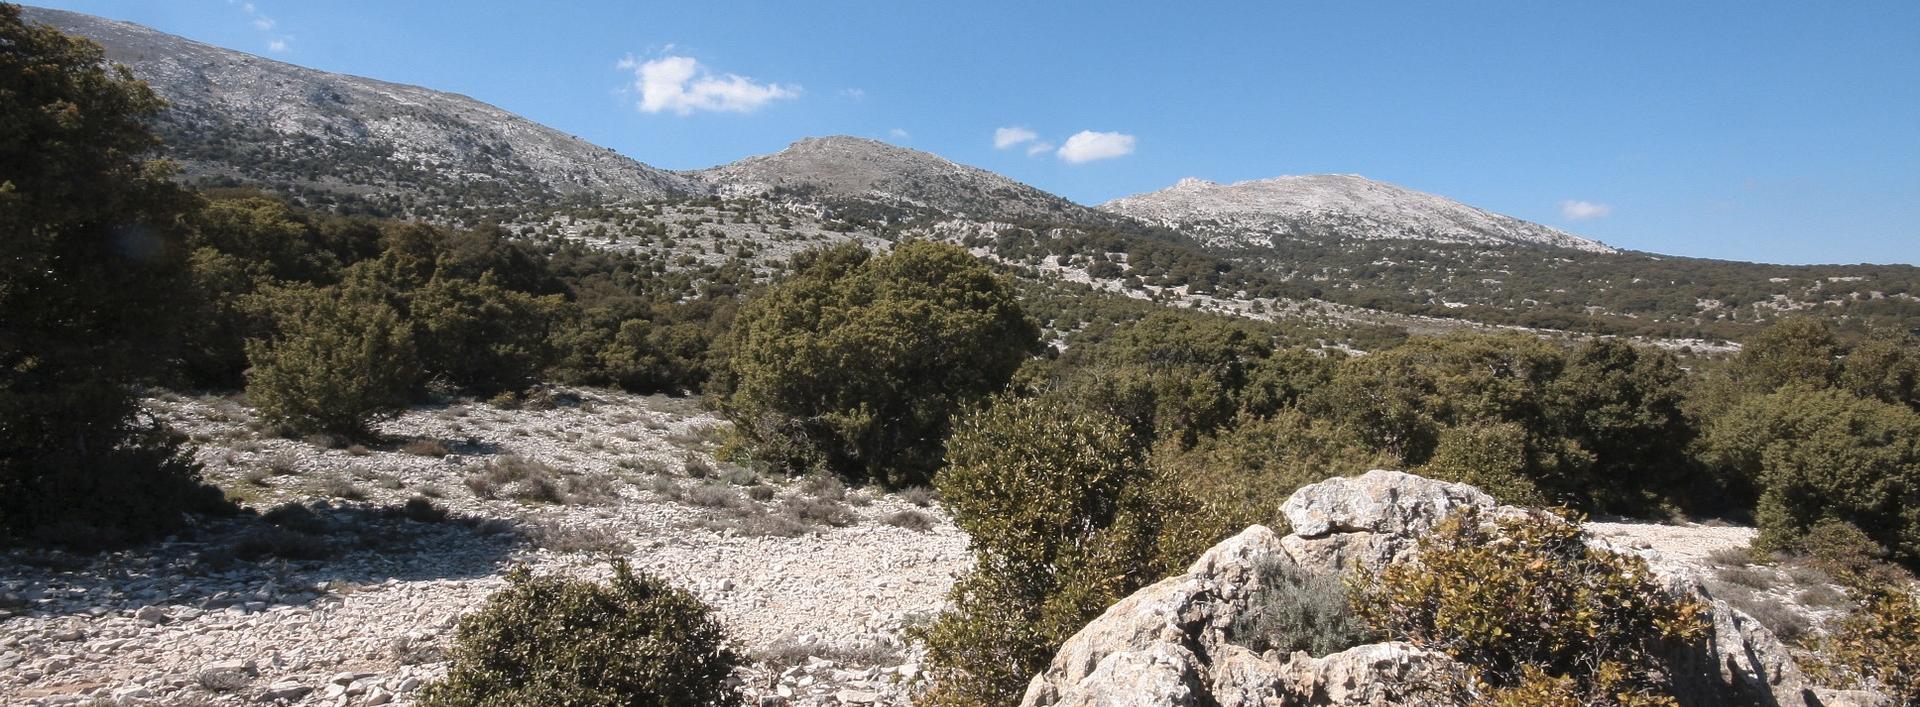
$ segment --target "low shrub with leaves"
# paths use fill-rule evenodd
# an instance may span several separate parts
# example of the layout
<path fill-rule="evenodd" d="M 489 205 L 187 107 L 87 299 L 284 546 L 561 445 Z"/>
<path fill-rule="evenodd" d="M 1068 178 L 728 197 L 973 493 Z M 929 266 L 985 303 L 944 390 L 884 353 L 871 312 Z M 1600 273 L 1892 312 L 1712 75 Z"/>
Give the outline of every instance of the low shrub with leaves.
<path fill-rule="evenodd" d="M 922 705 L 1017 704 L 1030 676 L 1042 669 L 1061 643 L 1114 602 L 1167 572 L 1155 545 L 1167 505 L 1159 500 L 1154 479 L 1124 422 L 1098 413 L 1064 414 L 1056 407 L 1037 400 L 1005 397 L 983 412 L 964 419 L 948 446 L 948 465 L 935 480 L 956 525 L 968 533 L 976 566 L 951 589 L 950 608 L 920 633 L 935 686 Z"/>
<path fill-rule="evenodd" d="M 1673 595 L 1658 585 L 1643 560 L 1586 546 L 1580 526 L 1545 512 L 1487 520 L 1475 508 L 1457 512 L 1421 542 L 1420 558 L 1356 576 L 1354 609 L 1370 626 L 1394 639 L 1445 652 L 1473 669 L 1468 690 L 1497 703 L 1612 705 L 1674 704 L 1667 694 L 1671 676 L 1662 658 L 1672 648 L 1705 636 L 1707 605 Z"/>
<path fill-rule="evenodd" d="M 1876 687 L 1894 699 L 1895 704 L 1908 705 L 1920 704 L 1920 630 L 1920 596 L 1891 583 L 1872 583 L 1855 589 L 1861 598 L 1860 607 L 1846 617 L 1831 631 L 1821 654 L 1828 660 L 1823 666 L 1834 681 L 1848 684 Z"/>
<path fill-rule="evenodd" d="M 694 596 L 616 561 L 612 581 L 607 584 L 550 576 L 536 577 L 522 568 L 509 575 L 509 586 L 488 599 L 485 605 L 459 622 L 446 680 L 430 685 L 419 703 L 425 707 L 462 707 L 524 705 L 608 705 L 662 707 L 738 704 L 739 696 L 725 683 L 739 660 L 710 610 Z"/>
<path fill-rule="evenodd" d="M 1314 574 L 1304 570 L 1290 560 L 1279 557 L 1258 562 L 1254 568 L 1259 587 L 1249 596 L 1247 607 L 1229 626 L 1228 640 L 1257 651 L 1276 650 L 1284 654 L 1303 650 L 1314 656 L 1323 656 L 1365 643 L 1372 637 L 1372 633 L 1351 609 L 1348 588 L 1339 576 Z"/>

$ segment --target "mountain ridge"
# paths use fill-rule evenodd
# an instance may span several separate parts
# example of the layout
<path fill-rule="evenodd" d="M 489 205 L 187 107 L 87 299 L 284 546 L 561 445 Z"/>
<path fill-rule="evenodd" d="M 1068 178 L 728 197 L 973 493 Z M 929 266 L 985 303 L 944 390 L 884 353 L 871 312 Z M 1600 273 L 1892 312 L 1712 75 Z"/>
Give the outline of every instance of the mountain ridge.
<path fill-rule="evenodd" d="M 25 19 L 99 42 L 110 60 L 125 65 L 169 103 L 156 127 L 187 178 L 195 180 L 260 182 L 292 191 L 379 202 L 398 201 L 391 210 L 413 213 L 455 201 L 521 202 L 582 196 L 642 197 L 704 194 L 707 188 L 696 180 L 648 165 L 471 97 L 405 84 L 317 70 L 211 45 L 135 24 L 59 10 L 23 6 Z"/>
<path fill-rule="evenodd" d="M 988 170 L 959 163 L 939 155 L 866 138 L 835 135 L 800 139 L 779 152 L 755 156 L 689 173 L 721 195 L 742 196 L 800 191 L 840 199 L 870 200 L 894 206 L 934 211 L 949 217 L 984 219 L 1061 218 L 1077 221 L 1102 218 L 1095 210 Z"/>
<path fill-rule="evenodd" d="M 1618 252 L 1610 246 L 1547 226 L 1486 210 L 1444 197 L 1352 174 L 1282 176 L 1223 184 L 1188 177 L 1163 190 L 1113 199 L 1096 208 L 1168 227 L 1195 230 L 1202 240 L 1217 246 L 1260 246 L 1262 239 L 1308 234 L 1367 239 L 1398 238 L 1454 243 L 1492 245 L 1513 244 L 1558 247 L 1600 253 Z"/>

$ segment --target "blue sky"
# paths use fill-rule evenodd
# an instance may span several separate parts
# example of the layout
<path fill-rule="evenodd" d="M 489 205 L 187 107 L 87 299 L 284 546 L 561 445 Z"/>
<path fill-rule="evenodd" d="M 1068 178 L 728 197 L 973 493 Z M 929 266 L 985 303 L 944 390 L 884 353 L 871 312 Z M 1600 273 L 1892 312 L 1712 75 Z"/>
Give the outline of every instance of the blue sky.
<path fill-rule="evenodd" d="M 800 137 L 838 133 L 875 137 L 987 168 L 1087 204 L 1163 187 L 1186 175 L 1220 181 L 1327 172 L 1363 174 L 1635 249 L 1684 255 L 1775 262 L 1920 262 L 1920 2 L 1397 2 L 1103 3 L 963 2 L 462 2 L 371 0 L 38 0 L 38 4 L 93 13 L 307 66 L 464 93 L 664 168 L 698 168 L 780 149 Z M 1034 137 L 996 149 L 1000 128 L 1022 128 Z"/>

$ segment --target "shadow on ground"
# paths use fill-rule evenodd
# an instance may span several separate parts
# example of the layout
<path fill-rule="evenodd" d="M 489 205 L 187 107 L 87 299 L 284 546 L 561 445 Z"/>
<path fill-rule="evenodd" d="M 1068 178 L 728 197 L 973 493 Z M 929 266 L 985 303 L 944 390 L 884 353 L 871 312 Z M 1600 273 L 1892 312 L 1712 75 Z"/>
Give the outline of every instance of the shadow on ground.
<path fill-rule="evenodd" d="M 18 616 L 52 617 L 138 610 L 147 606 L 183 606 L 210 610 L 236 606 L 255 610 L 276 605 L 311 603 L 334 592 L 386 582 L 471 579 L 495 574 L 520 540 L 509 522 L 451 517 L 432 507 L 315 504 L 207 522 L 168 541 L 95 556 L 49 550 L 17 550 L 0 556 L 0 610 Z"/>

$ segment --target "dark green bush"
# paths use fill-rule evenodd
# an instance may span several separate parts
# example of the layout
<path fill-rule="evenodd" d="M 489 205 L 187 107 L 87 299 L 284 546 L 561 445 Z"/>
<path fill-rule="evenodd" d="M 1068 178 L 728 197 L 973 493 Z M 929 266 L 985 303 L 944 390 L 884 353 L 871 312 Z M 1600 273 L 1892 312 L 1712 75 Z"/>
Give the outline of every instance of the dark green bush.
<path fill-rule="evenodd" d="M 1228 630 L 1228 640 L 1256 651 L 1276 650 L 1285 655 L 1300 650 L 1319 657 L 1369 642 L 1375 636 L 1351 609 L 1348 587 L 1338 575 L 1309 574 L 1284 556 L 1262 560 L 1254 566 L 1259 587 L 1249 595 L 1245 609 L 1235 617 Z"/>
<path fill-rule="evenodd" d="M 739 697 L 726 681 L 739 660 L 710 610 L 694 596 L 616 561 L 612 581 L 606 584 L 551 576 L 535 577 L 522 567 L 509 575 L 509 585 L 459 622 L 446 679 L 426 687 L 420 703 L 424 707 L 506 707 L 518 705 L 607 705 L 669 707 L 737 704 Z"/>
<path fill-rule="evenodd" d="M 372 287 L 356 284 L 319 289 L 303 288 L 280 289 L 269 295 L 277 324 L 273 339 L 248 342 L 248 356 L 253 366 L 247 387 L 248 398 L 268 419 L 286 423 L 302 431 L 320 431 L 351 435 L 364 435 L 371 420 L 395 415 L 404 410 L 419 371 L 412 332 L 394 308 Z"/>
<path fill-rule="evenodd" d="M 956 246 L 917 241 L 902 243 L 886 256 L 871 256 L 855 244 L 797 258 L 799 271 L 743 308 L 730 337 L 729 388 L 722 407 L 760 457 L 795 470 L 824 470 L 896 486 L 927 481 L 939 464 L 951 417 L 958 409 L 1004 387 L 1022 361 L 1034 350 L 1038 330 L 1021 310 L 1010 288 L 982 263 Z"/>
<path fill-rule="evenodd" d="M 181 527 L 186 511 L 222 508 L 218 493 L 201 487 L 198 468 L 160 428 L 143 422 L 133 386 L 156 381 L 175 357 L 193 305 L 183 226 L 192 198 L 172 182 L 169 168 L 145 160 L 158 142 L 146 125 L 162 109 L 160 98 L 121 67 L 106 64 L 100 46 L 44 26 L 25 23 L 16 4 L 0 4 L 0 543 L 23 537 L 92 549 L 156 537 Z"/>
<path fill-rule="evenodd" d="M 1372 451 L 1353 433 L 1336 424 L 1289 409 L 1267 418 L 1243 416 L 1231 427 L 1199 440 L 1191 449 L 1181 449 L 1178 440 L 1170 439 L 1157 444 L 1151 461 L 1155 469 L 1190 506 L 1170 515 L 1160 543 L 1170 562 L 1182 566 L 1208 548 L 1254 524 L 1263 524 L 1285 533 L 1285 520 L 1278 509 L 1299 488 L 1331 477 L 1352 475 L 1376 468 L 1397 468 L 1394 458 Z"/>
<path fill-rule="evenodd" d="M 1156 546 L 1158 530 L 1170 508 L 1156 499 L 1159 490 L 1124 422 L 1095 414 L 1075 414 L 1034 399 L 999 398 L 990 409 L 964 419 L 948 446 L 949 463 L 935 481 L 957 525 L 969 534 L 975 568 L 953 586 L 950 608 L 923 632 L 936 689 L 931 704 L 973 705 L 1017 703 L 1028 679 L 1043 667 L 1060 643 L 1115 601 L 1165 573 Z"/>
<path fill-rule="evenodd" d="M 1834 381 L 1839 371 L 1843 350 L 1834 337 L 1831 327 L 1821 320 L 1810 317 L 1795 317 L 1782 320 L 1746 340 L 1740 352 L 1727 367 L 1728 376 L 1745 391 L 1757 393 L 1766 393 L 1791 385 L 1827 387 Z"/>
<path fill-rule="evenodd" d="M 1880 333 L 1853 347 L 1846 356 L 1837 381 L 1840 387 L 1858 396 L 1906 406 L 1920 412 L 1920 339 L 1910 334 L 1899 335 Z"/>
<path fill-rule="evenodd" d="M 1476 423 L 1447 429 L 1441 432 L 1433 456 L 1417 470 L 1421 475 L 1436 479 L 1470 484 L 1490 494 L 1502 503 L 1526 506 L 1544 506 L 1544 496 L 1528 473 L 1527 430 L 1515 423 Z"/>
<path fill-rule="evenodd" d="M 1705 457 L 1733 479 L 1729 484 L 1749 486 L 1759 491 L 1755 517 L 1761 532 L 1755 546 L 1770 550 L 1789 550 L 1821 520 L 1839 520 L 1853 525 L 1890 550 L 1895 561 L 1910 565 L 1920 561 L 1920 515 L 1912 511 L 1920 505 L 1920 416 L 1907 407 L 1856 397 L 1844 391 L 1793 386 L 1773 394 L 1748 396 L 1711 424 L 1704 436 Z"/>
<path fill-rule="evenodd" d="M 558 298 L 540 298 L 499 287 L 490 276 L 477 281 L 439 277 L 410 295 L 408 319 L 413 326 L 423 375 L 441 378 L 481 395 L 523 390 L 536 382 L 549 360 L 547 323 L 560 305 Z"/>

